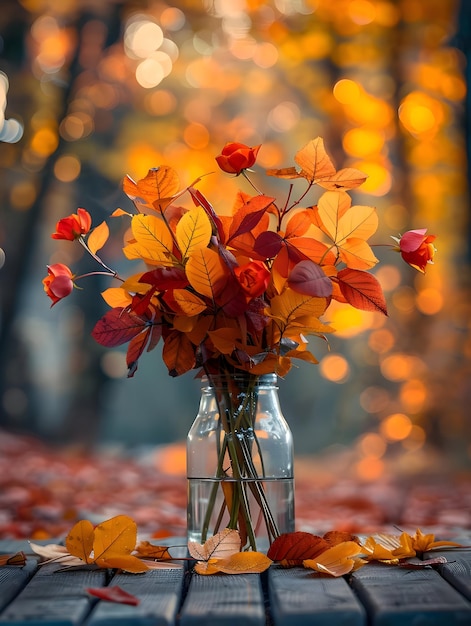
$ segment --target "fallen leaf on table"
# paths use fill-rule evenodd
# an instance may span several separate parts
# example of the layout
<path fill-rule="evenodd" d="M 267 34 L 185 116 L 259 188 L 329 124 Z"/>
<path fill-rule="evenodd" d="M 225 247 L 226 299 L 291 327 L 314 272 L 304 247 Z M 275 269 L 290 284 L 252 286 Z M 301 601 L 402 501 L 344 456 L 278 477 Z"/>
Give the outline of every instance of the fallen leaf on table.
<path fill-rule="evenodd" d="M 307 568 L 313 569 L 321 573 L 325 573 L 335 577 L 339 577 L 349 573 L 367 562 L 357 558 L 361 552 L 361 548 L 356 542 L 348 541 L 336 545 L 323 552 L 314 559 L 303 560 L 303 565 Z"/>
<path fill-rule="evenodd" d="M 423 534 L 419 527 L 416 531 L 415 535 L 411 537 L 413 546 L 416 552 L 424 552 L 440 548 L 463 547 L 460 543 L 449 541 L 435 541 L 435 534 Z"/>
<path fill-rule="evenodd" d="M 21 551 L 14 554 L 0 555 L 0 566 L 10 565 L 23 566 L 26 564 L 26 555 Z"/>
<path fill-rule="evenodd" d="M 194 569 L 198 573 L 204 575 L 209 575 L 217 573 L 234 574 L 260 573 L 269 568 L 272 563 L 271 559 L 259 552 L 253 551 L 238 552 L 224 559 L 212 559 L 197 563 Z"/>
<path fill-rule="evenodd" d="M 287 533 L 281 535 L 275 539 L 268 550 L 267 555 L 272 561 L 276 561 L 286 567 L 302 565 L 304 560 L 313 559 L 326 550 L 330 548 L 330 544 L 323 538 L 306 532 L 298 531 L 297 532 Z"/>
<path fill-rule="evenodd" d="M 207 561 L 212 558 L 225 558 L 240 551 L 241 542 L 239 532 L 236 530 L 226 528 L 222 531 L 209 538 L 203 545 L 196 542 L 188 542 L 188 549 L 191 557 L 199 561 Z"/>
<path fill-rule="evenodd" d="M 137 544 L 135 551 L 136 555 L 142 558 L 146 558 L 158 560 L 171 560 L 172 556 L 170 555 L 168 547 L 164 546 L 159 546 L 151 544 L 149 541 L 142 541 Z"/>
<path fill-rule="evenodd" d="M 71 566 L 84 565 L 84 561 L 75 556 L 71 555 L 65 546 L 56 544 L 40 545 L 30 542 L 30 546 L 33 551 L 44 559 L 43 564 L 55 562 Z"/>
<path fill-rule="evenodd" d="M 440 556 L 428 560 L 422 561 L 418 559 L 410 560 L 406 560 L 399 563 L 399 566 L 408 569 L 423 569 L 427 567 L 432 567 L 444 564 L 448 562 L 446 557 Z"/>
<path fill-rule="evenodd" d="M 106 601 L 131 605 L 137 606 L 140 602 L 139 598 L 127 592 L 118 586 L 109 586 L 111 587 L 91 588 L 87 588 L 86 590 L 89 594 Z"/>

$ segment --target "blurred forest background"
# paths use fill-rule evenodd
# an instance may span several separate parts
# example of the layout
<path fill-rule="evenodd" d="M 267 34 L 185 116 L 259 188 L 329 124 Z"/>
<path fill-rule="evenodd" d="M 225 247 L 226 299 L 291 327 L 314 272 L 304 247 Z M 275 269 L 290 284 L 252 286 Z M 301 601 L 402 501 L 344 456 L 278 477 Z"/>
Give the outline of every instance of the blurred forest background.
<path fill-rule="evenodd" d="M 325 449 L 348 449 L 355 457 L 355 469 L 360 478 L 379 478 L 389 455 L 410 468 L 420 464 L 431 451 L 441 453 L 454 467 L 468 466 L 471 455 L 471 365 L 470 236 L 467 145 L 470 135 L 467 116 L 466 62 L 471 40 L 471 3 L 452 0 L 182 0 L 172 3 L 155 0 L 2 0 L 0 16 L 0 225 L 0 427 L 13 432 L 34 433 L 46 441 L 91 447 L 105 443 L 129 446 L 163 444 L 184 439 L 198 407 L 199 383 L 190 375 L 171 380 L 156 351 L 142 358 L 136 377 L 127 380 L 124 351 L 100 348 L 89 335 L 95 322 L 107 308 L 99 293 L 110 285 L 96 276 L 52 309 L 40 283 L 50 262 L 71 264 L 77 273 L 93 269 L 78 245 L 50 240 L 58 219 L 86 207 L 97 225 L 118 207 L 132 208 L 120 187 L 125 174 L 141 179 L 151 167 L 170 164 L 181 173 L 183 185 L 216 168 L 214 158 L 228 140 L 261 145 L 255 179 L 270 194 L 262 169 L 292 165 L 294 153 L 311 139 L 322 135 L 337 167 L 354 166 L 370 175 L 354 202 L 378 206 L 381 227 L 374 241 L 381 244 L 411 228 L 425 228 L 438 235 L 436 262 L 424 276 L 407 267 L 389 248 L 377 248 L 381 262 L 376 273 L 388 298 L 389 318 L 337 307 L 330 321 L 338 330 L 328 349 L 319 341 L 319 366 L 301 366 L 280 383 L 281 403 L 293 431 L 297 454 L 311 455 Z M 226 176 L 205 179 L 202 187 L 216 208 L 224 205 L 243 181 Z M 122 266 L 120 219 L 113 240 L 103 251 L 108 265 L 126 271 Z"/>

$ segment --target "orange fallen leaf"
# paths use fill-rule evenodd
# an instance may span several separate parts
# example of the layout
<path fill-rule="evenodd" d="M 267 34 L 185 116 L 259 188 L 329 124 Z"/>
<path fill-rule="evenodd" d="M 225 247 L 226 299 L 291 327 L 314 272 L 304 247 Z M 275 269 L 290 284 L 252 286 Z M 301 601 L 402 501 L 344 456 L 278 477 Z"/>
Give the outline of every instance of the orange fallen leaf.
<path fill-rule="evenodd" d="M 203 575 L 209 575 L 217 573 L 236 574 L 261 573 L 270 567 L 272 561 L 265 555 L 259 552 L 253 551 L 238 552 L 224 559 L 211 559 L 207 562 L 198 563 L 195 567 L 196 572 Z"/>
<path fill-rule="evenodd" d="M 303 560 L 303 565 L 307 568 L 313 569 L 321 573 L 325 573 L 335 577 L 339 577 L 349 573 L 357 566 L 365 564 L 362 560 L 358 561 L 355 557 L 358 557 L 361 552 L 361 548 L 356 542 L 348 541 L 336 545 L 323 552 L 314 559 Z"/>
<path fill-rule="evenodd" d="M 149 541 L 140 541 L 136 547 L 136 555 L 142 558 L 148 558 L 158 560 L 171 560 L 172 556 L 170 555 L 168 547 L 164 546 L 159 546 L 151 544 Z"/>

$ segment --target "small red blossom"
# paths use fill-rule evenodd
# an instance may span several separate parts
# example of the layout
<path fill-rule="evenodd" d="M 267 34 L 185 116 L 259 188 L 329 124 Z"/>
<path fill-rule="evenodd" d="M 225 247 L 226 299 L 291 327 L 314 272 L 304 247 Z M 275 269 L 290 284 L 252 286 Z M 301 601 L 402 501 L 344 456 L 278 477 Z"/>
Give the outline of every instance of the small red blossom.
<path fill-rule="evenodd" d="M 256 160 L 258 152 L 261 146 L 251 147 L 240 143 L 232 142 L 225 145 L 220 155 L 215 158 L 221 170 L 225 172 L 239 175 L 244 170 L 253 166 Z"/>
<path fill-rule="evenodd" d="M 252 298 L 260 296 L 266 289 L 270 280 L 271 274 L 262 261 L 253 261 L 241 266 L 235 267 L 234 272 L 244 292 Z"/>
<path fill-rule="evenodd" d="M 426 265 L 433 263 L 434 256 L 436 251 L 435 247 L 433 243 L 436 238 L 436 235 L 426 235 L 427 229 L 408 230 L 398 241 L 399 250 L 404 261 L 412 267 L 425 274 Z"/>
<path fill-rule="evenodd" d="M 55 305 L 57 302 L 66 297 L 72 292 L 74 286 L 73 281 L 73 275 L 69 267 L 60 263 L 47 266 L 48 274 L 43 280 L 44 290 L 48 296 L 52 301 L 51 307 Z"/>
<path fill-rule="evenodd" d="M 58 221 L 56 225 L 56 232 L 50 236 L 54 239 L 60 239 L 72 241 L 89 232 L 91 227 L 92 221 L 91 215 L 84 208 L 78 208 L 76 214 L 72 214 Z"/>

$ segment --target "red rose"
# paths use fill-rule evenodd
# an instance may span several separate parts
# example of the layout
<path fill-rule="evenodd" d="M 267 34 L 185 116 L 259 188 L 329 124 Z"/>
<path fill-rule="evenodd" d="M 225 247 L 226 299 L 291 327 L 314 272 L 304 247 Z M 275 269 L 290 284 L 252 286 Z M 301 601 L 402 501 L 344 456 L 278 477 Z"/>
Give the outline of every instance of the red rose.
<path fill-rule="evenodd" d="M 258 152 L 261 146 L 251 147 L 240 143 L 232 142 L 225 145 L 220 155 L 215 158 L 220 168 L 225 172 L 239 175 L 243 170 L 252 167 L 256 160 Z"/>
<path fill-rule="evenodd" d="M 420 229 L 418 230 L 411 230 L 405 233 L 399 240 L 399 250 L 404 261 L 424 274 L 427 263 L 432 263 L 436 250 L 432 242 L 436 239 L 436 235 L 426 235 L 426 229 Z"/>
<path fill-rule="evenodd" d="M 242 266 L 235 267 L 234 272 L 244 292 L 252 298 L 258 297 L 264 292 L 268 285 L 270 278 L 270 272 L 262 261 L 252 261 Z"/>
<path fill-rule="evenodd" d="M 44 290 L 48 296 L 52 301 L 51 307 L 55 305 L 57 302 L 66 297 L 72 292 L 74 286 L 73 281 L 73 275 L 70 269 L 66 265 L 59 263 L 47 266 L 48 274 L 43 280 Z"/>
<path fill-rule="evenodd" d="M 76 213 L 62 219 L 56 224 L 56 232 L 50 236 L 54 239 L 63 239 L 72 241 L 89 232 L 91 227 L 92 221 L 90 214 L 84 209 L 78 208 Z"/>

